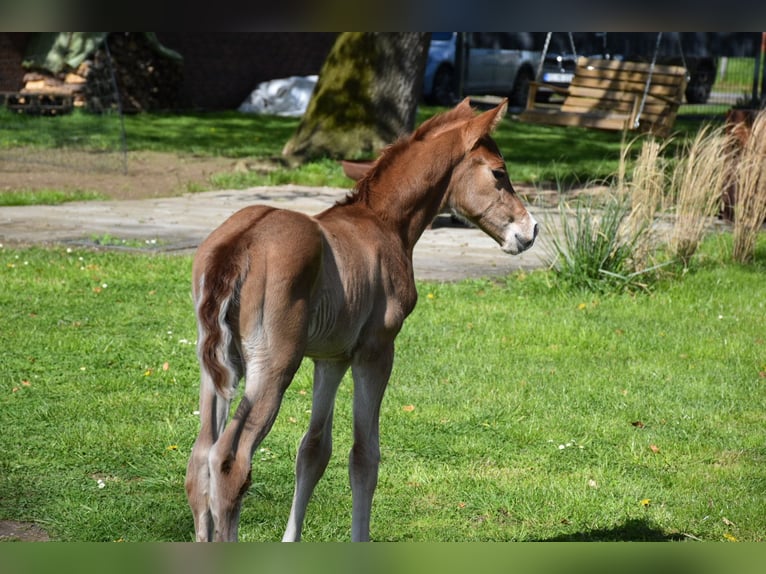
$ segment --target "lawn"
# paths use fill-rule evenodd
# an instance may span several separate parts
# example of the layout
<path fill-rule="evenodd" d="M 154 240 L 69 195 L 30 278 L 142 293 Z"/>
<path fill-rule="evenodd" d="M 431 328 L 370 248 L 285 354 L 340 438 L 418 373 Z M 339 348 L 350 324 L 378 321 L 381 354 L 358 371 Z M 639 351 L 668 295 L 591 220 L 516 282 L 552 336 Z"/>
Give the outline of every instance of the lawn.
<path fill-rule="evenodd" d="M 398 355 L 381 418 L 382 465 L 372 516 L 372 538 L 379 541 L 685 540 L 763 541 L 766 530 L 766 444 L 762 435 L 766 417 L 766 282 L 766 246 L 762 241 L 751 266 L 726 263 L 731 238 L 723 234 L 707 240 L 694 267 L 681 278 L 659 284 L 652 293 L 596 295 L 560 290 L 552 272 L 518 273 L 501 280 L 419 284 L 420 302 L 398 338 Z M 189 541 L 194 528 L 183 490 L 185 466 L 198 426 L 194 320 L 189 293 L 190 257 L 59 248 L 0 247 L 0 342 L 5 350 L 0 386 L 0 518 L 36 522 L 61 541 Z M 309 417 L 311 390 L 310 366 L 304 364 L 288 391 L 276 425 L 254 457 L 253 484 L 244 503 L 239 537 L 246 541 L 279 540 L 289 511 L 295 450 Z M 350 497 L 346 467 L 350 430 L 350 380 L 338 392 L 334 456 L 310 506 L 303 538 L 312 542 L 349 539 Z"/>
<path fill-rule="evenodd" d="M 31 159 L 36 148 L 88 150 L 96 154 L 119 154 L 124 144 L 129 152 L 168 152 L 189 157 L 225 157 L 258 164 L 280 158 L 282 148 L 297 127 L 299 119 L 243 114 L 235 111 L 198 113 L 147 113 L 125 116 L 123 123 L 116 115 L 98 116 L 79 111 L 59 117 L 31 117 L 0 110 L 0 120 L 4 128 L 0 133 L 0 155 L 26 149 Z M 617 170 L 623 138 L 622 133 L 529 124 L 519 122 L 516 116 L 509 115 L 496 130 L 495 137 L 508 162 L 513 182 L 544 186 L 580 186 L 612 177 Z M 274 170 L 261 169 L 230 171 L 212 174 L 207 189 L 239 189 L 257 185 L 276 185 L 288 183 L 348 187 L 349 183 L 337 162 L 325 159 L 294 168 L 273 164 Z M 678 119 L 677 126 L 679 142 L 700 125 L 699 120 Z M 445 108 L 420 106 L 417 124 Z M 124 124 L 124 143 L 120 131 Z"/>

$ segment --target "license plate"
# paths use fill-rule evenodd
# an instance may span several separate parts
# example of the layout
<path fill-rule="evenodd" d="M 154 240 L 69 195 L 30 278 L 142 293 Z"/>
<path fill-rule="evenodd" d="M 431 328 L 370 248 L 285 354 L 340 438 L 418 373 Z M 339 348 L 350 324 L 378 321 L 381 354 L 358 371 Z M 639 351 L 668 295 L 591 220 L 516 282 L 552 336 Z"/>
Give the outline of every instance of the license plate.
<path fill-rule="evenodd" d="M 543 81 L 551 83 L 570 83 L 574 75 L 570 73 L 543 73 Z"/>

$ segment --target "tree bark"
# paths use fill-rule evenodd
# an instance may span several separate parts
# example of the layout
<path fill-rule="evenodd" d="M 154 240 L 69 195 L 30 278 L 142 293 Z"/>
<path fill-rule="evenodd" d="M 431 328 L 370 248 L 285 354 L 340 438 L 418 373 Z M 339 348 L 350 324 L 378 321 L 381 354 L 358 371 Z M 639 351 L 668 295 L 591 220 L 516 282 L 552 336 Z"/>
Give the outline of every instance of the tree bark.
<path fill-rule="evenodd" d="M 296 132 L 283 148 L 283 155 L 290 161 L 299 163 L 323 157 L 357 159 L 374 157 L 385 147 L 414 128 L 417 105 L 422 92 L 422 81 L 430 38 L 430 33 L 376 33 L 341 33 L 322 67 L 313 96 Z"/>

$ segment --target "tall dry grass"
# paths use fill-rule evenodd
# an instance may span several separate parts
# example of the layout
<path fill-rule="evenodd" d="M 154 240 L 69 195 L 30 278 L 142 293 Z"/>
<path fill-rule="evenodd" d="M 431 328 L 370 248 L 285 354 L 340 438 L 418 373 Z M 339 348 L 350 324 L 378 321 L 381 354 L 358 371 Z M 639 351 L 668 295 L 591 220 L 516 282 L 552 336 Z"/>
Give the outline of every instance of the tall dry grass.
<path fill-rule="evenodd" d="M 685 145 L 674 148 L 672 139 L 638 138 L 623 144 L 617 174 L 607 196 L 571 207 L 564 201 L 559 206 L 560 238 L 551 233 L 553 265 L 561 278 L 574 287 L 596 290 L 647 288 L 654 279 L 661 277 L 660 270 L 677 260 L 686 268 L 720 212 L 724 189 L 734 178 L 738 189 L 734 233 L 736 260 L 745 261 L 752 257 L 758 233 L 766 215 L 766 111 L 757 118 L 745 148 L 737 152 L 737 136 L 726 132 L 725 126 L 706 125 Z M 635 155 L 631 148 L 639 143 L 641 148 Z"/>
<path fill-rule="evenodd" d="M 731 137 L 725 133 L 723 125 L 715 127 L 708 125 L 700 129 L 692 141 L 684 147 L 672 172 L 670 187 L 671 196 L 675 204 L 676 216 L 669 240 L 669 247 L 672 254 L 687 266 L 696 251 L 715 215 L 719 212 L 722 199 L 722 191 L 729 177 L 734 150 Z"/>
<path fill-rule="evenodd" d="M 766 217 L 766 110 L 761 110 L 756 116 L 749 134 L 736 160 L 736 203 L 734 207 L 733 260 L 740 262 L 748 262 L 753 258 L 757 236 Z"/>
<path fill-rule="evenodd" d="M 627 158 L 630 146 L 625 147 L 621 155 L 617 187 L 617 194 L 629 198 L 631 209 L 626 221 L 625 233 L 633 239 L 634 249 L 632 259 L 637 270 L 645 269 L 649 264 L 650 257 L 656 246 L 654 228 L 657 212 L 665 208 L 668 183 L 668 160 L 664 156 L 665 149 L 671 140 L 659 141 L 651 137 L 642 141 L 641 148 L 635 160 L 630 180 L 626 179 L 627 167 Z"/>

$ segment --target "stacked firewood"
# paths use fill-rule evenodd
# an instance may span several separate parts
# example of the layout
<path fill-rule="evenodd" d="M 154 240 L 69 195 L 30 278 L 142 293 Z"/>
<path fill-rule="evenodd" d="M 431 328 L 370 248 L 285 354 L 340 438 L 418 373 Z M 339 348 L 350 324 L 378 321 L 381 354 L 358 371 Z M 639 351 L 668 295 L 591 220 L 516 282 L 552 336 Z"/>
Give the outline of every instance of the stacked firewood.
<path fill-rule="evenodd" d="M 55 96 L 71 96 L 73 105 L 78 107 L 85 106 L 84 89 L 87 79 L 89 63 L 84 61 L 75 72 L 70 72 L 54 75 L 37 71 L 26 73 L 23 78 L 24 86 L 20 91 L 21 94 L 39 94 Z"/>
<path fill-rule="evenodd" d="M 183 78 L 182 62 L 164 55 L 153 45 L 144 33 L 110 33 L 107 39 L 107 46 L 102 45 L 74 70 L 57 74 L 42 70 L 28 72 L 23 78 L 24 87 L 19 94 L 30 95 L 62 96 L 76 107 L 84 107 L 88 110 L 99 113 L 117 109 L 119 104 L 124 112 L 134 112 L 173 108 L 177 103 L 178 92 Z"/>
<path fill-rule="evenodd" d="M 124 112 L 134 112 L 172 108 L 176 106 L 178 94 L 183 78 L 182 62 L 165 56 L 158 51 L 143 33 L 111 33 L 108 37 L 108 50 L 103 46 L 97 50 L 93 57 L 84 90 L 88 108 L 97 111 L 113 108 L 117 105 L 116 95 L 113 87 L 116 82 L 119 92 L 120 103 Z"/>

